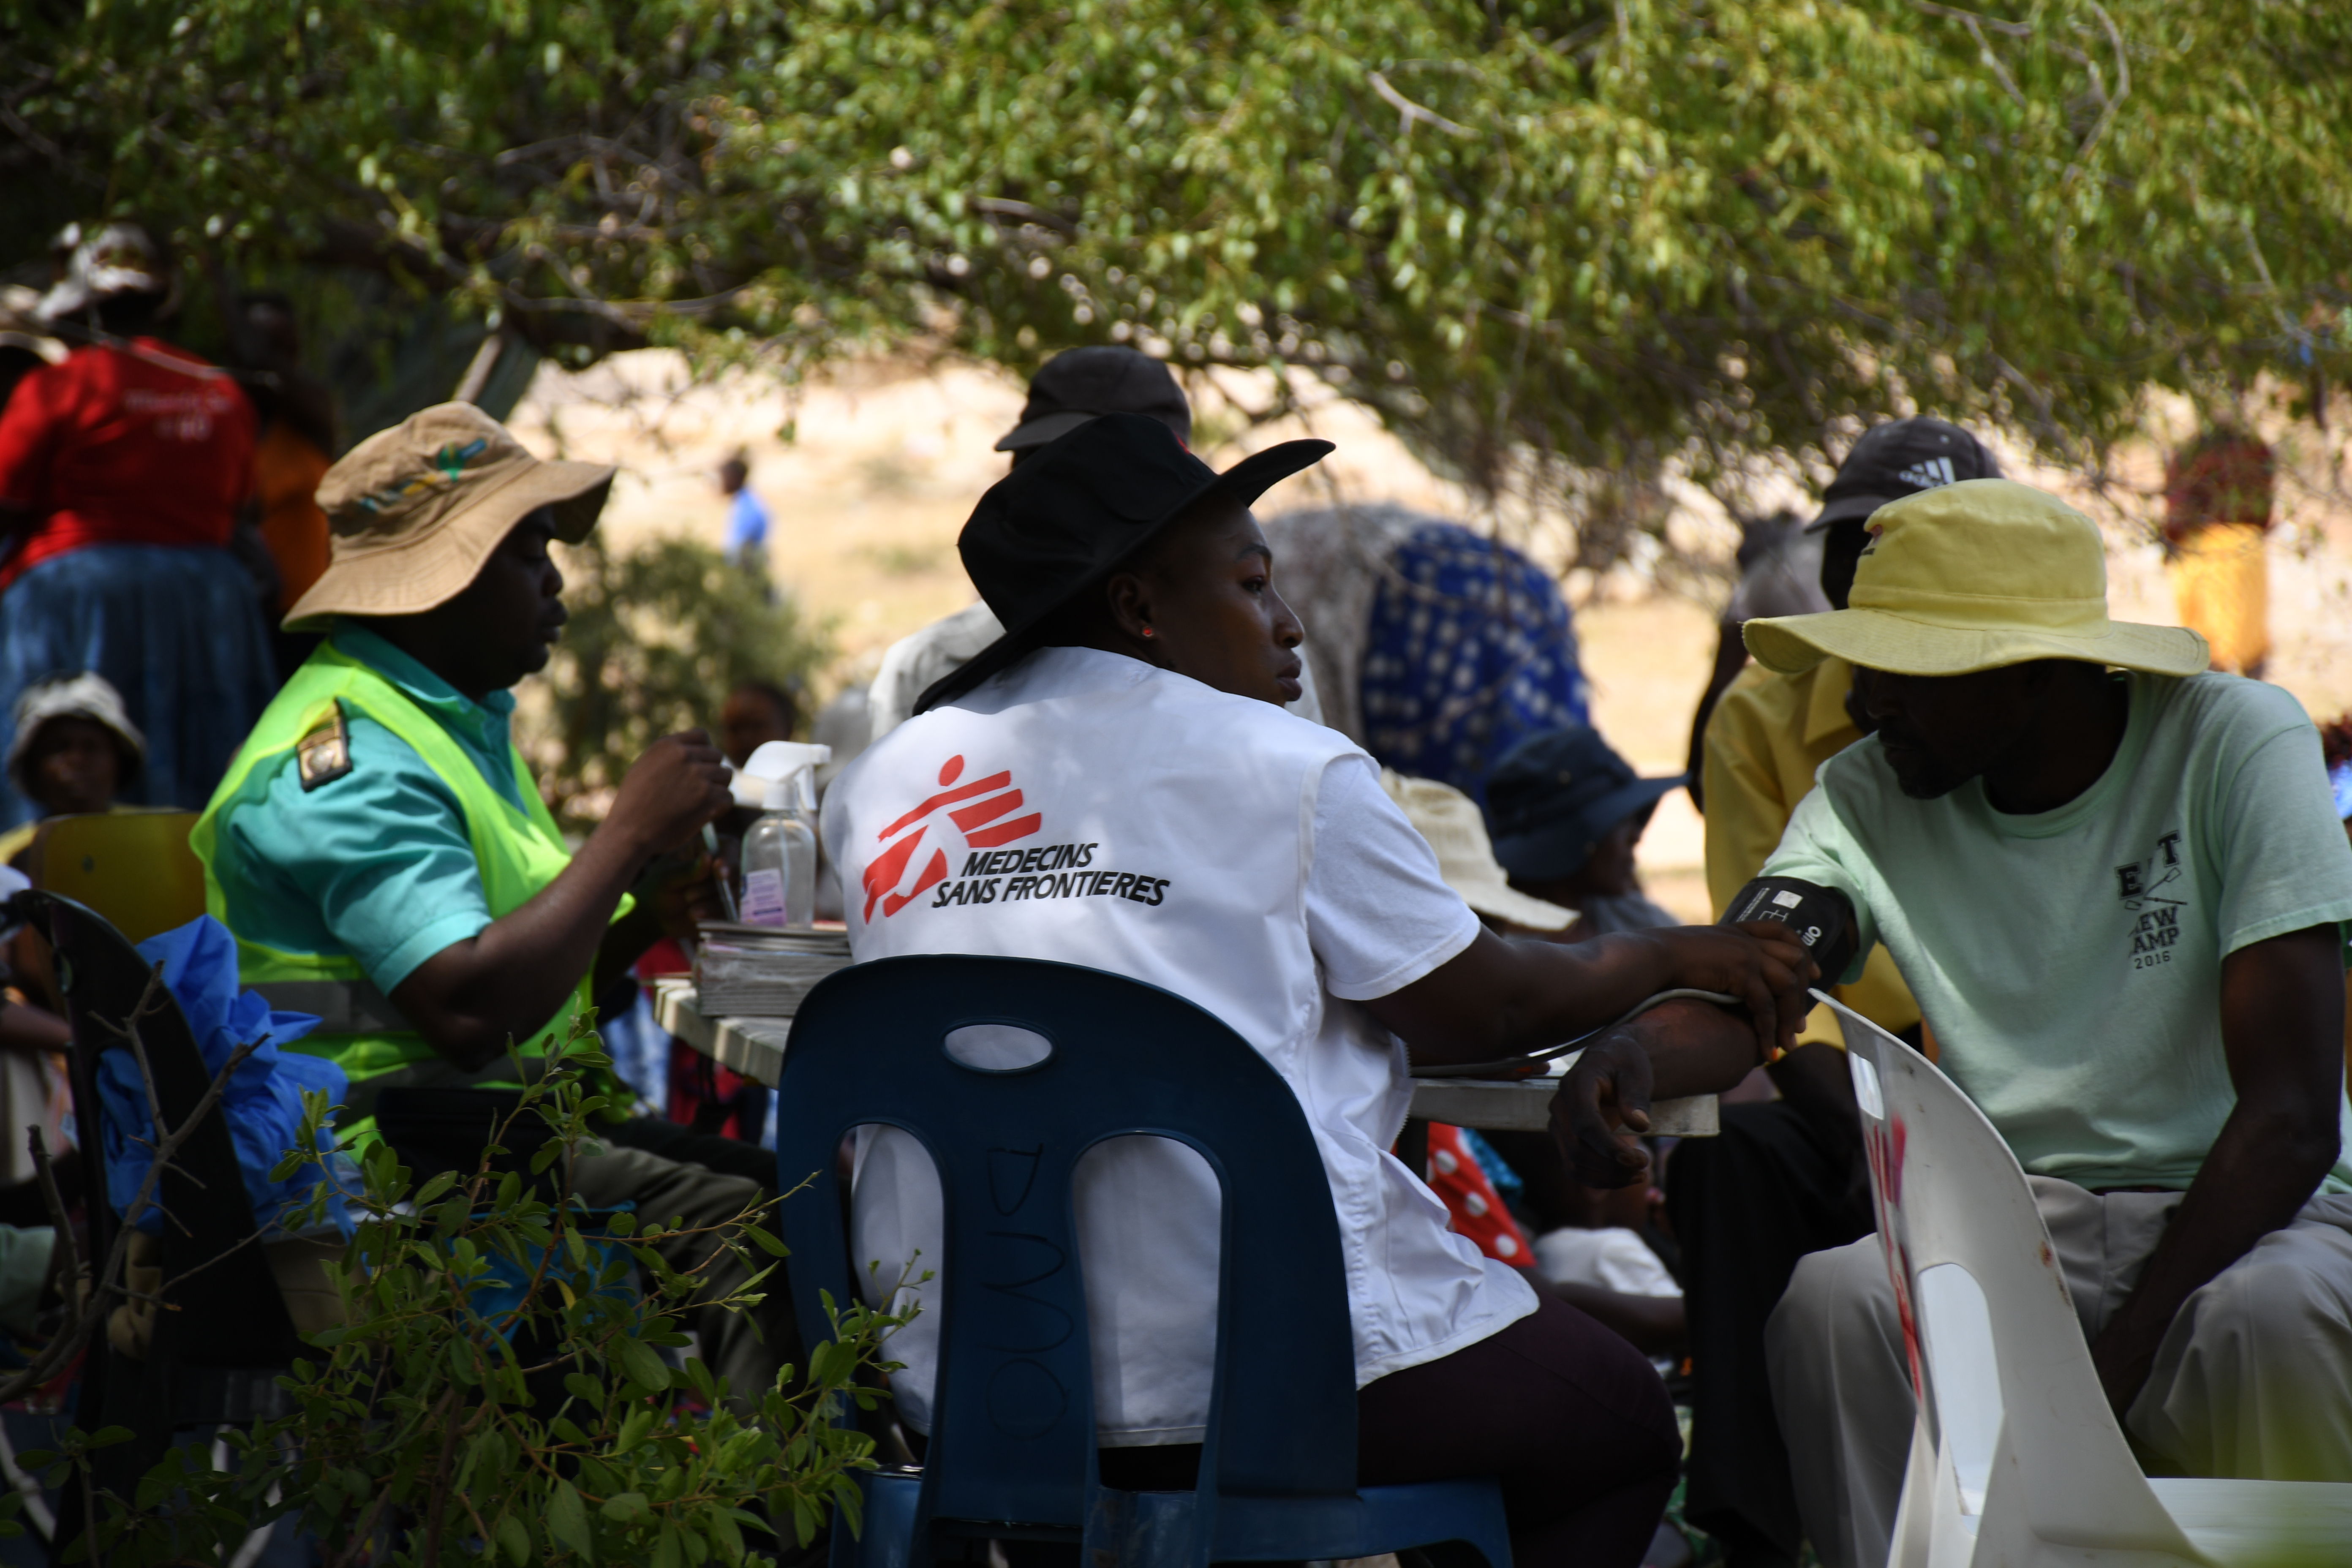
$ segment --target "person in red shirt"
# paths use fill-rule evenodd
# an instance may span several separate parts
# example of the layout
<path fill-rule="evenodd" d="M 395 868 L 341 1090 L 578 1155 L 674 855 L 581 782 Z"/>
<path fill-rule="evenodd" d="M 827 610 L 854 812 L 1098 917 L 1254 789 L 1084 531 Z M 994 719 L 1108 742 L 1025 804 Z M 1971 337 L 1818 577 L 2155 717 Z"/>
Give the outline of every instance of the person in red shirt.
<path fill-rule="evenodd" d="M 237 507 L 254 491 L 255 411 L 231 375 L 157 335 L 173 300 L 170 271 L 155 242 L 134 224 L 108 224 L 76 247 L 66 278 L 43 300 L 39 314 L 75 347 L 65 360 L 26 375 L 0 410 L 0 711 L 27 685 L 61 670 L 95 669 L 121 691 L 130 718 L 150 741 L 142 805 L 201 805 L 276 687 L 270 643 L 250 576 L 227 548 Z M 28 819 L 37 808 L 11 788 L 0 792 L 0 829 Z"/>

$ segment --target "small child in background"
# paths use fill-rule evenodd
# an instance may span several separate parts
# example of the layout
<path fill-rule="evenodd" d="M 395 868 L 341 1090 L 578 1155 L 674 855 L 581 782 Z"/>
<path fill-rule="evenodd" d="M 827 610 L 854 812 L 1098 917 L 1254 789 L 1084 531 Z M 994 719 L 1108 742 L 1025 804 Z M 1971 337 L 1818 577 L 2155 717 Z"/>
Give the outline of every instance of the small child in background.
<path fill-rule="evenodd" d="M 1517 891 L 1576 910 L 1582 916 L 1571 940 L 1682 923 L 1643 894 L 1636 869 L 1636 848 L 1660 798 L 1686 783 L 1687 774 L 1643 778 L 1590 726 L 1576 726 L 1528 735 L 1506 754 L 1487 779 L 1486 811 L 1495 855 Z"/>
<path fill-rule="evenodd" d="M 40 821 L 51 816 L 104 813 L 115 809 L 118 797 L 139 775 L 145 755 L 145 741 L 128 717 L 119 691 L 100 675 L 87 670 L 38 682 L 25 689 L 15 706 L 5 768 L 12 784 L 39 808 L 41 818 L 0 834 L 0 865 L 11 864 L 32 843 Z"/>

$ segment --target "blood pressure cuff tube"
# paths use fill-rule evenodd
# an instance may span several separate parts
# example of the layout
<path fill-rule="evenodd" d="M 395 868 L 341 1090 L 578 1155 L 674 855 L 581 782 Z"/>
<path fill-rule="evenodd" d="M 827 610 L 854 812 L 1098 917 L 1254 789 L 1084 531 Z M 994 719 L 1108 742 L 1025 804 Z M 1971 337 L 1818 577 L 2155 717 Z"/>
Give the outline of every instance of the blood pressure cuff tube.
<path fill-rule="evenodd" d="M 1856 945 L 1850 906 L 1842 892 L 1793 878 L 1769 876 L 1751 880 L 1733 900 L 1720 923 L 1729 925 L 1763 921 L 1783 923 L 1796 931 L 1820 970 L 1819 984 L 1838 984 L 1854 955 Z"/>

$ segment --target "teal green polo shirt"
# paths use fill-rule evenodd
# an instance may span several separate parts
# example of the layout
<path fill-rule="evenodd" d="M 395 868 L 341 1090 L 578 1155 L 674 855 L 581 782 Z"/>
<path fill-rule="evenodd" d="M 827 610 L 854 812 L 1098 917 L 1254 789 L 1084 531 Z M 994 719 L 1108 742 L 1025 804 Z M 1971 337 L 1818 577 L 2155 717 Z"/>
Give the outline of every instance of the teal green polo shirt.
<path fill-rule="evenodd" d="M 246 940 L 295 953 L 348 952 L 387 994 L 428 958 L 492 923 L 488 902 L 457 798 L 415 750 L 373 720 L 349 715 L 350 772 L 305 792 L 294 751 L 254 773 L 219 826 L 236 843 L 241 878 L 222 887 L 227 925 Z M 440 724 L 495 791 L 522 806 L 509 755 L 514 698 L 501 690 L 477 703 L 385 639 L 352 621 L 339 621 L 329 635 L 335 648 L 385 678 Z"/>

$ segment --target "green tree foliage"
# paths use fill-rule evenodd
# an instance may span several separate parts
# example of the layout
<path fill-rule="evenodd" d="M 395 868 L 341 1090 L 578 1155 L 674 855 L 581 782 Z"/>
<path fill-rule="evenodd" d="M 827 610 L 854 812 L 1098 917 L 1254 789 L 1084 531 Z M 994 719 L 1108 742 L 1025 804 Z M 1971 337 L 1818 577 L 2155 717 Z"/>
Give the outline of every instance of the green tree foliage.
<path fill-rule="evenodd" d="M 630 764 L 658 737 L 697 726 L 713 730 L 723 697 L 741 681 L 755 680 L 800 690 L 833 657 L 830 638 L 808 623 L 793 601 L 777 594 L 762 566 L 731 563 L 709 545 L 681 538 L 657 538 L 615 556 L 593 534 L 586 544 L 562 553 L 568 621 L 542 683 L 549 702 L 543 715 L 527 699 L 521 741 L 558 819 L 572 828 L 593 826 Z"/>
<path fill-rule="evenodd" d="M 497 1136 L 520 1144 L 519 1127 L 544 1128 L 546 1141 L 528 1163 L 543 1188 L 492 1169 L 496 1141 L 478 1171 L 414 1182 L 385 1144 L 371 1151 L 352 1201 L 360 1228 L 334 1274 L 349 1325 L 311 1336 L 312 1352 L 283 1380 L 295 1413 L 228 1436 L 229 1463 L 217 1467 L 210 1444 L 178 1447 L 128 1497 L 103 1498 L 93 1560 L 125 1565 L 227 1561 L 256 1526 L 281 1519 L 317 1535 L 323 1563 L 401 1565 L 477 1560 L 508 1568 L 600 1562 L 669 1568 L 767 1563 L 808 1545 L 839 1502 L 856 1519 L 856 1471 L 873 1468 L 871 1439 L 840 1418 L 877 1404 L 859 1373 L 887 1370 L 881 1342 L 906 1319 L 847 1304 L 803 1371 L 787 1370 L 774 1390 L 741 1390 L 742 1414 L 697 1356 L 675 1363 L 682 1307 L 710 1302 L 698 1279 L 673 1271 L 649 1242 L 676 1226 L 656 1215 L 591 1214 L 569 1200 L 562 1173 L 605 1104 L 587 1085 L 607 1064 L 590 1036 L 572 1041 Z M 785 1250 L 756 1209 L 707 1235 L 711 1251 L 732 1250 L 762 1268 Z M 72 1434 L 58 1453 L 25 1456 L 29 1468 L 62 1472 L 127 1433 Z M 760 1300 L 747 1291 L 725 1301 L 739 1310 Z M 280 1175 L 319 1154 L 289 1153 Z M 309 1220 L 323 1219 L 323 1187 Z"/>
<path fill-rule="evenodd" d="M 2243 0 L 2017 0 L 1986 12 L 1920 0 L 1309 0 L 1277 6 L 1178 0 L 1067 0 L 1053 7 L 867 0 L 751 7 L 724 0 L 117 0 L 57 6 L 15 6 L 2 126 L 55 206 L 112 201 L 155 212 L 193 247 L 254 259 L 371 256 L 577 353 L 648 338 L 798 368 L 845 347 L 919 340 L 1019 366 L 1076 342 L 1130 341 L 1187 364 L 1299 367 L 1371 404 L 1428 455 L 1480 482 L 1678 458 L 1706 477 L 1769 452 L 1819 459 L 1825 429 L 1909 404 L 2015 424 L 2078 462 L 2129 425 L 2152 384 L 2224 399 L 2265 370 L 2314 388 L 2345 371 L 2352 221 L 2352 8 Z"/>

